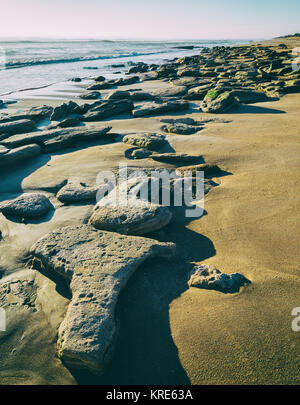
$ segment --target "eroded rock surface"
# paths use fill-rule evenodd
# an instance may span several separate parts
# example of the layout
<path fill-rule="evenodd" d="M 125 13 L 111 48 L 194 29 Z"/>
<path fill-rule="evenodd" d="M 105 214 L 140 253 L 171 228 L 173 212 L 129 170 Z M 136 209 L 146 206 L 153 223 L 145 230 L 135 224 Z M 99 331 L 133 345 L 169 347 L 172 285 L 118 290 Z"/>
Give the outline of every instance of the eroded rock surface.
<path fill-rule="evenodd" d="M 123 137 L 123 142 L 132 145 L 142 148 L 153 150 L 159 149 L 160 147 L 165 145 L 167 141 L 163 135 L 159 135 L 154 133 L 146 133 L 142 134 L 130 134 Z"/>
<path fill-rule="evenodd" d="M 188 281 L 189 286 L 194 287 L 205 289 L 214 290 L 220 291 L 226 293 L 234 293 L 238 292 L 242 286 L 252 283 L 246 277 L 239 273 L 226 274 L 222 272 L 214 267 L 208 265 L 204 265 L 195 266 L 190 274 L 189 283 Z"/>
<path fill-rule="evenodd" d="M 67 204 L 86 201 L 91 201 L 96 199 L 96 195 L 99 188 L 98 186 L 94 186 L 88 185 L 78 179 L 72 179 L 68 180 L 67 184 L 60 189 L 56 196 L 58 200 L 62 202 Z"/>
<path fill-rule="evenodd" d="M 12 149 L 7 148 L 4 146 L 0 146 L 0 167 L 3 168 L 9 168 L 13 165 L 17 163 L 22 162 L 28 159 L 38 156 L 41 152 L 41 148 L 38 144 L 34 144 L 32 145 L 28 145 L 22 146 L 18 148 Z"/>
<path fill-rule="evenodd" d="M 158 256 L 168 258 L 172 257 L 175 252 L 175 245 L 171 243 L 161 243 L 151 239 L 131 236 L 126 236 L 111 232 L 99 231 L 88 225 L 82 225 L 62 228 L 50 233 L 38 241 L 32 248 L 32 253 L 43 265 L 47 271 L 55 273 L 69 281 L 72 294 L 72 300 L 68 308 L 66 316 L 59 329 L 58 336 L 58 355 L 68 367 L 86 369 L 94 373 L 101 374 L 109 361 L 113 350 L 116 333 L 115 310 L 120 292 L 125 287 L 128 280 L 138 267 L 147 259 Z"/>
<path fill-rule="evenodd" d="M 0 203 L 0 211 L 5 215 L 10 215 L 19 217 L 24 218 L 35 218 L 44 215 L 54 208 L 49 199 L 45 195 L 36 193 L 25 193 L 12 200 L 6 202 Z"/>

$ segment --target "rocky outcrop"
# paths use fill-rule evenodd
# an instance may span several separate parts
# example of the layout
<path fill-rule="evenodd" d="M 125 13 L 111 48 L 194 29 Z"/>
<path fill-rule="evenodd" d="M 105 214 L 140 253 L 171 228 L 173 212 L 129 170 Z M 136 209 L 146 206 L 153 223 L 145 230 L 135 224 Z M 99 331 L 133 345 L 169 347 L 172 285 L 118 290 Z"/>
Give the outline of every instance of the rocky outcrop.
<path fill-rule="evenodd" d="M 13 149 L 8 148 L 0 145 L 0 168 L 11 168 L 13 165 L 38 156 L 41 152 L 41 147 L 36 144 L 31 144 L 33 145 L 28 145 Z"/>
<path fill-rule="evenodd" d="M 111 127 L 105 127 L 97 129 L 88 129 L 83 127 L 84 128 L 56 129 L 30 133 L 23 135 L 15 135 L 8 138 L 1 142 L 5 147 L 16 147 L 36 143 L 40 145 L 43 152 L 51 152 L 59 150 L 66 147 L 74 146 L 75 142 L 88 142 L 92 140 L 105 138 L 106 134 L 110 131 Z"/>
<path fill-rule="evenodd" d="M 194 287 L 211 290 L 216 290 L 225 293 L 235 293 L 239 292 L 240 288 L 251 283 L 246 277 L 239 273 L 225 274 L 220 271 L 214 267 L 207 265 L 201 265 L 195 266 L 190 275 L 188 283 L 190 287 Z"/>
<path fill-rule="evenodd" d="M 154 134 L 150 133 L 146 133 L 142 134 L 130 134 L 123 137 L 123 142 L 132 145 L 142 148 L 144 148 L 152 150 L 156 150 L 165 145 L 167 141 L 163 135 Z"/>
<path fill-rule="evenodd" d="M 5 123 L 0 123 L 0 141 L 10 136 L 15 134 L 19 134 L 32 131 L 35 130 L 36 126 L 35 122 L 31 120 L 25 119 L 21 119 L 23 120 L 12 121 Z"/>
<path fill-rule="evenodd" d="M 141 117 L 161 114 L 173 112 L 184 111 L 188 109 L 189 107 L 189 103 L 184 101 L 171 101 L 167 102 L 164 102 L 160 104 L 158 103 L 148 103 L 144 105 L 138 107 L 133 110 L 133 116 L 136 117 Z"/>
<path fill-rule="evenodd" d="M 25 193 L 12 200 L 0 203 L 0 211 L 5 215 L 9 215 L 18 217 L 23 218 L 34 218 L 39 217 L 46 214 L 54 208 L 49 199 L 45 195 L 36 193 Z"/>
<path fill-rule="evenodd" d="M 58 355 L 68 367 L 88 370 L 93 373 L 101 374 L 110 360 L 113 352 L 117 329 L 115 319 L 115 310 L 119 295 L 130 277 L 145 260 L 158 256 L 168 258 L 173 256 L 175 249 L 175 245 L 171 243 L 161 243 L 151 239 L 139 237 L 126 236 L 111 232 L 99 231 L 88 225 L 81 225 L 62 228 L 50 233 L 38 241 L 32 248 L 32 255 L 39 260 L 47 271 L 62 277 L 70 282 L 70 288 L 72 292 L 72 300 L 68 308 L 66 316 L 59 329 L 57 346 L 58 350 Z"/>
<path fill-rule="evenodd" d="M 72 101 L 68 102 L 54 108 L 50 118 L 52 121 L 56 121 L 65 118 L 70 115 L 75 114 L 80 114 L 81 110 L 80 106 L 76 103 Z"/>
<path fill-rule="evenodd" d="M 95 201 L 97 192 L 99 188 L 98 186 L 90 186 L 83 182 L 78 179 L 71 179 L 73 180 L 68 180 L 67 184 L 60 189 L 56 196 L 58 200 L 66 204 L 68 204 L 86 201 Z"/>

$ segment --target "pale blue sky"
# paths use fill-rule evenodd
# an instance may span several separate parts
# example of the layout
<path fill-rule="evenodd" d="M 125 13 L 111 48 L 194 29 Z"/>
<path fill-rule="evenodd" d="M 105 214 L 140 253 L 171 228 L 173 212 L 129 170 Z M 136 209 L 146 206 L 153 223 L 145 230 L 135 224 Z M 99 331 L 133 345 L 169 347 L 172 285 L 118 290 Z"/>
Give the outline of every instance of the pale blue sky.
<path fill-rule="evenodd" d="M 0 0 L 0 37 L 68 37 L 82 38 L 171 39 L 258 38 L 268 38 L 291 33 L 300 32 L 300 0 L 146 0 Z"/>

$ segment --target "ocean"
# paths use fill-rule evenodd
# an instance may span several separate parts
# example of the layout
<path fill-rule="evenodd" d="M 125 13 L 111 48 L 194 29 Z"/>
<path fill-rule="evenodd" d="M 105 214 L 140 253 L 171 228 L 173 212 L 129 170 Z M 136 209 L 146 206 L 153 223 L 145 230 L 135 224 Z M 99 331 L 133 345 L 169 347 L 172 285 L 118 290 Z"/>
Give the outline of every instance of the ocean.
<path fill-rule="evenodd" d="M 88 82 L 93 76 L 103 75 L 109 79 L 123 76 L 129 67 L 129 62 L 142 62 L 160 64 L 175 57 L 194 55 L 200 52 L 203 47 L 226 46 L 237 44 L 248 43 L 250 40 L 217 40 L 169 41 L 120 41 L 98 40 L 8 40 L 0 42 L 0 96 L 2 100 L 17 100 L 23 98 L 66 98 L 73 94 L 77 86 L 70 79 L 76 77 L 82 78 Z M 182 49 L 187 46 L 195 49 Z"/>

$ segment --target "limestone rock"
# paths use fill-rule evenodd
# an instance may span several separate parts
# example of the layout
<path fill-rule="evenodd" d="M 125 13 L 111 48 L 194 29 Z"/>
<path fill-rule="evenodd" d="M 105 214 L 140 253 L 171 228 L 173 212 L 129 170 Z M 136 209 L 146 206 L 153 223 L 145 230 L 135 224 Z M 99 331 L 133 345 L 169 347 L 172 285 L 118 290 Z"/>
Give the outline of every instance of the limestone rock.
<path fill-rule="evenodd" d="M 117 90 L 116 90 L 109 92 L 104 98 L 104 100 L 119 100 L 126 99 L 130 98 L 130 93 L 127 91 Z"/>
<path fill-rule="evenodd" d="M 15 113 L 1 116 L 0 119 L 0 123 L 26 119 L 29 120 L 38 121 L 42 120 L 46 118 L 49 118 L 53 110 L 53 107 L 48 106 L 44 105 L 45 106 L 37 107 L 33 107 L 29 109 L 19 113 Z"/>
<path fill-rule="evenodd" d="M 234 106 L 237 102 L 235 98 L 233 93 L 228 91 L 224 91 L 218 88 L 217 89 L 209 91 L 206 95 L 201 105 L 202 111 L 208 113 L 221 113 L 225 112 Z"/>
<path fill-rule="evenodd" d="M 136 159 L 144 159 L 149 157 L 152 153 L 150 150 L 143 148 L 139 148 L 141 149 L 134 149 L 131 153 L 131 158 Z"/>
<path fill-rule="evenodd" d="M 76 114 L 81 112 L 80 106 L 76 103 L 72 101 L 69 101 L 69 102 L 61 104 L 60 106 L 55 107 L 50 117 L 51 121 L 56 121 L 66 117 L 72 114 Z"/>
<path fill-rule="evenodd" d="M 111 232 L 99 231 L 88 225 L 82 225 L 62 228 L 50 233 L 38 241 L 32 248 L 32 254 L 42 263 L 46 270 L 61 276 L 70 281 L 70 287 L 72 291 L 72 300 L 68 308 L 66 316 L 59 329 L 57 346 L 59 356 L 68 367 L 88 370 L 94 373 L 101 374 L 110 360 L 114 347 L 114 343 L 116 336 L 115 311 L 120 292 L 125 287 L 128 280 L 138 267 L 147 259 L 158 256 L 168 258 L 173 256 L 175 249 L 175 245 L 171 243 L 161 243 L 151 239 L 139 237 L 126 236 Z"/>
<path fill-rule="evenodd" d="M 165 145 L 167 141 L 163 135 L 159 135 L 150 133 L 146 133 L 142 134 L 130 134 L 123 137 L 123 142 L 126 143 L 143 148 L 149 149 L 151 150 L 155 150 Z"/>
<path fill-rule="evenodd" d="M 97 91 L 87 91 L 89 92 L 85 92 L 79 96 L 82 99 L 88 100 L 92 100 L 100 98 L 100 93 Z"/>
<path fill-rule="evenodd" d="M 113 116 L 125 113 L 131 113 L 132 109 L 133 109 L 133 105 L 132 101 L 128 100 L 108 100 L 103 102 L 99 105 L 91 109 L 88 113 L 83 116 L 83 121 L 98 121 L 104 119 L 109 118 Z"/>
<path fill-rule="evenodd" d="M 11 121 L 6 123 L 0 123 L 0 140 L 2 140 L 10 136 L 15 134 L 19 134 L 33 131 L 36 127 L 36 125 L 34 121 L 26 119 L 22 119 L 24 120 Z"/>
<path fill-rule="evenodd" d="M 152 93 L 155 97 L 179 97 L 185 95 L 187 92 L 187 87 L 183 86 L 170 86 L 170 87 L 157 90 Z"/>
<path fill-rule="evenodd" d="M 152 115 L 164 114 L 165 113 L 183 111 L 188 109 L 189 107 L 189 103 L 184 101 L 168 101 L 170 102 L 165 102 L 160 104 L 158 103 L 148 103 L 137 108 L 133 110 L 133 116 L 136 117 L 142 117 Z"/>
<path fill-rule="evenodd" d="M 49 199 L 45 195 L 36 193 L 25 193 L 12 200 L 6 202 L 0 203 L 0 211 L 5 215 L 10 215 L 23 218 L 35 218 L 44 215 L 54 208 Z"/>
<path fill-rule="evenodd" d="M 189 283 L 188 281 L 189 286 L 194 287 L 212 290 L 220 291 L 226 293 L 234 293 L 238 292 L 242 286 L 252 283 L 246 277 L 239 273 L 225 274 L 220 271 L 214 267 L 202 264 L 204 265 L 195 266 L 190 274 Z"/>
<path fill-rule="evenodd" d="M 112 127 L 105 127 L 97 129 L 88 129 L 83 127 L 81 128 L 55 129 L 25 134 L 15 135 L 8 138 L 1 142 L 5 147 L 17 147 L 36 143 L 42 146 L 42 152 L 52 152 L 65 147 L 73 146 L 75 142 L 79 141 L 82 142 L 88 142 L 92 140 L 104 138 L 111 128 Z"/>
<path fill-rule="evenodd" d="M 167 133 L 172 133 L 182 135 L 190 135 L 200 131 L 203 128 L 199 126 L 189 125 L 182 123 L 174 123 L 172 124 L 164 125 L 162 126 L 162 130 Z"/>
<path fill-rule="evenodd" d="M 4 146 L 0 146 L 0 168 L 9 168 L 15 164 L 37 156 L 41 153 L 41 148 L 40 146 L 36 144 L 31 144 L 33 145 L 28 145 L 13 149 L 9 149 Z"/>
<path fill-rule="evenodd" d="M 96 200 L 96 195 L 99 188 L 98 186 L 91 186 L 86 184 L 78 179 L 71 179 L 73 180 L 68 180 L 67 184 L 60 189 L 56 196 L 58 200 L 64 203 L 73 203 L 85 201 L 89 201 Z"/>

